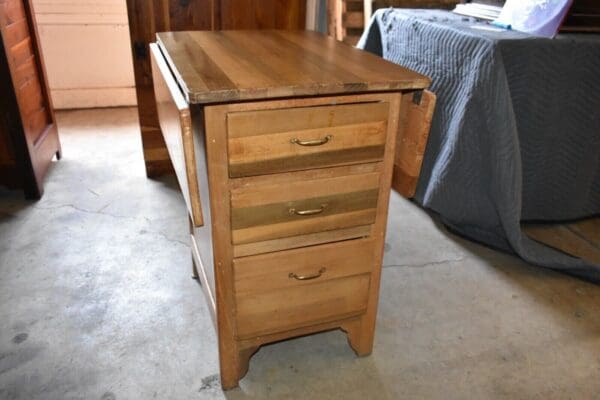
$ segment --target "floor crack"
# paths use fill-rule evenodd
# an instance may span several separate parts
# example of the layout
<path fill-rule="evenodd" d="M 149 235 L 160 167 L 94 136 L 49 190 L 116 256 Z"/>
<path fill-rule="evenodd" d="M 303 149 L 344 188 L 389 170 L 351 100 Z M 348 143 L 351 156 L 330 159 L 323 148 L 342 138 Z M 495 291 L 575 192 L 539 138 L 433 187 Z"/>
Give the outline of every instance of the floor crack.
<path fill-rule="evenodd" d="M 47 207 L 35 206 L 34 209 L 45 210 L 53 210 L 63 208 L 71 208 L 80 212 L 91 214 L 110 216 L 110 217 L 122 219 L 136 219 L 132 216 L 127 216 L 119 215 L 101 211 L 103 209 L 96 211 L 90 210 L 78 207 L 72 204 L 63 204 L 57 206 Z"/>
<path fill-rule="evenodd" d="M 190 244 L 180 240 L 171 238 L 169 237 L 164 233 L 160 231 L 151 231 L 161 236 L 166 240 L 170 242 L 178 243 L 183 245 L 189 248 L 190 246 Z"/>
<path fill-rule="evenodd" d="M 404 268 L 402 267 L 411 268 L 417 268 L 422 267 L 433 266 L 447 263 L 452 262 L 456 262 L 465 260 L 465 257 L 458 257 L 460 258 L 452 259 L 447 259 L 438 261 L 421 263 L 415 264 L 397 264 L 383 265 L 382 269 L 383 268 Z"/>

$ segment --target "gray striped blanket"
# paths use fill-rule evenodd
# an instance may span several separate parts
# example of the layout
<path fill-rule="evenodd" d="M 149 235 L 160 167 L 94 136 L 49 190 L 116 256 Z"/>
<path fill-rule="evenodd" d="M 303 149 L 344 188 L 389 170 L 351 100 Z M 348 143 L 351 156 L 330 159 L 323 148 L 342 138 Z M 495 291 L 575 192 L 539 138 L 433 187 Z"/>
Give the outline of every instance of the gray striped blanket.
<path fill-rule="evenodd" d="M 498 248 L 514 252 L 530 263 L 563 271 L 600 283 L 600 267 L 557 251 L 530 239 L 521 230 L 521 221 L 562 221 L 600 214 L 600 35 L 560 35 L 554 40 L 530 36 L 515 31 L 496 30 L 488 25 L 441 10 L 386 9 L 377 11 L 361 39 L 359 47 L 431 77 L 438 101 L 416 196 L 417 202 L 438 213 L 450 228 L 465 236 Z"/>

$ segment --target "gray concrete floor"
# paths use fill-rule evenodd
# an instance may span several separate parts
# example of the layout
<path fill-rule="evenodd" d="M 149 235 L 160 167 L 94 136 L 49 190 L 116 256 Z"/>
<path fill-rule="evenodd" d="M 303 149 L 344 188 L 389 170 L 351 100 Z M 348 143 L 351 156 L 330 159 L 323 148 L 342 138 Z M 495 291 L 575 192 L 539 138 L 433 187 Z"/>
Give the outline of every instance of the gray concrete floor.
<path fill-rule="evenodd" d="M 323 333 L 263 347 L 251 360 L 250 370 L 238 389 L 224 393 L 219 389 L 216 338 L 200 288 L 190 276 L 191 264 L 185 205 L 172 177 L 157 181 L 145 179 L 136 113 L 131 109 L 64 112 L 58 115 L 64 156 L 48 174 L 45 197 L 39 202 L 25 202 L 19 192 L 0 189 L 0 399 L 538 399 L 600 399 L 600 287 L 526 264 L 518 259 L 453 236 L 416 206 L 394 194 L 392 200 L 374 352 L 370 357 L 355 358 L 341 331 Z"/>

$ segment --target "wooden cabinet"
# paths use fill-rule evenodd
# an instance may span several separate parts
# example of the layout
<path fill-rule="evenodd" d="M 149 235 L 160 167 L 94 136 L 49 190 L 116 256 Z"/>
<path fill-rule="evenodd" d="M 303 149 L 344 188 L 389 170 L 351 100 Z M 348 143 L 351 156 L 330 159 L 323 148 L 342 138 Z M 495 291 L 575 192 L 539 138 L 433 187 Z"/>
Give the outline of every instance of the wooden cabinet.
<path fill-rule="evenodd" d="M 235 387 L 247 370 L 250 356 L 265 343 L 336 328 L 346 331 L 351 347 L 361 356 L 372 352 L 389 197 L 402 101 L 428 86 L 430 79 L 314 32 L 288 31 L 226 31 L 218 32 L 170 32 L 157 34 L 157 43 L 151 45 L 152 66 L 159 122 L 189 211 L 193 260 L 217 327 L 222 387 Z"/>
<path fill-rule="evenodd" d="M 61 151 L 52 104 L 49 94 L 44 65 L 30 0 L 0 0 L 0 184 L 24 189 L 27 198 L 40 198 L 43 192 L 43 178 L 54 156 L 60 157 Z"/>

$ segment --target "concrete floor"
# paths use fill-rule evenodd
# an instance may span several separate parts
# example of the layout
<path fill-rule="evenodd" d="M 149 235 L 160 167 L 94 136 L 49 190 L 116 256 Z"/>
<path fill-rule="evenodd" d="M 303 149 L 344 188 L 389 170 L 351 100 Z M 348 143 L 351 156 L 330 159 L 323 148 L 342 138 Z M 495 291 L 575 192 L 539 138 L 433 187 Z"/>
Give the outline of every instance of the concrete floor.
<path fill-rule="evenodd" d="M 45 197 L 37 203 L 24 201 L 20 192 L 0 190 L 0 399 L 440 399 L 600 399 L 600 287 L 529 265 L 515 258 L 458 238 L 433 221 L 423 210 L 394 194 L 391 201 L 390 220 L 374 351 L 370 357 L 356 358 L 339 331 L 319 334 L 263 347 L 251 360 L 250 370 L 238 389 L 223 393 L 219 388 L 216 337 L 200 288 L 192 278 L 185 205 L 172 177 L 157 181 L 145 179 L 136 115 L 133 109 L 63 112 L 58 118 L 65 157 L 48 174 Z"/>

